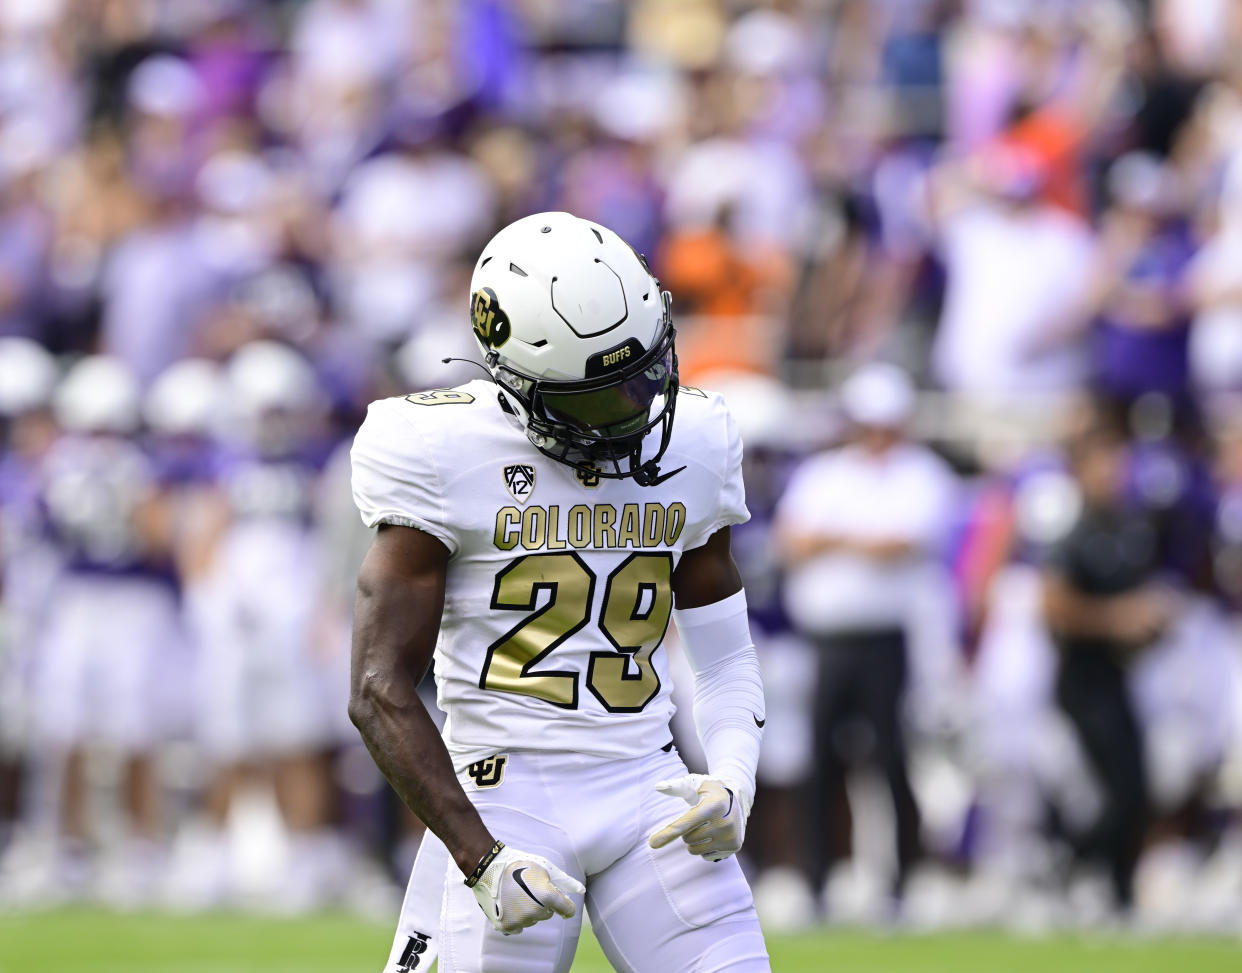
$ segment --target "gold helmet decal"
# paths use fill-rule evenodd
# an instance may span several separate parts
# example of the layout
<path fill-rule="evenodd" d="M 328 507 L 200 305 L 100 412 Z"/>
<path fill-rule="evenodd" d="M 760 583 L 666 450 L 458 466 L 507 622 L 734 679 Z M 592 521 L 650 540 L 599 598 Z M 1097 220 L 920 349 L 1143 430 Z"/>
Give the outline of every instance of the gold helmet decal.
<path fill-rule="evenodd" d="M 499 348 L 510 338 L 511 327 L 508 317 L 500 307 L 495 291 L 489 287 L 485 287 L 473 293 L 471 309 L 471 319 L 474 331 L 485 346 L 492 348 Z"/>

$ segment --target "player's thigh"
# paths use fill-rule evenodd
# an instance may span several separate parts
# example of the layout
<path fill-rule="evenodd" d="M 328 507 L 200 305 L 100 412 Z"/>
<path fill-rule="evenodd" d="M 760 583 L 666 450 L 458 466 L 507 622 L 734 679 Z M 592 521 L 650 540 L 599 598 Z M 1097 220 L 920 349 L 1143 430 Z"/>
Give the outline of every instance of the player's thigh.
<path fill-rule="evenodd" d="M 769 973 L 770 965 L 750 890 L 735 857 L 712 863 L 689 853 L 680 840 L 655 851 L 644 842 L 603 872 L 592 877 L 587 894 L 593 929 L 610 961 L 620 973 Z"/>
<path fill-rule="evenodd" d="M 175 597 L 171 589 L 158 582 L 134 581 L 115 585 L 110 598 L 114 608 L 111 623 L 100 631 L 95 671 L 103 689 L 99 727 L 101 734 L 123 749 L 132 751 L 148 749 L 161 733 L 159 717 L 164 687 L 156 676 L 160 653 L 174 651 L 179 634 Z"/>
<path fill-rule="evenodd" d="M 638 841 L 609 867 L 592 875 L 588 887 L 588 904 L 594 929 L 615 968 L 632 973 L 666 973 L 670 971 L 730 971 L 734 973 L 766 973 L 770 968 L 750 889 L 735 857 L 712 863 L 689 853 L 680 839 L 660 849 L 651 849 L 647 839 L 651 834 L 687 809 L 684 801 L 654 791 L 655 781 L 680 776 L 688 771 L 676 752 L 653 754 L 643 770 L 653 786 L 641 789 L 638 813 L 643 824 Z"/>
<path fill-rule="evenodd" d="M 466 888 L 456 867 L 450 864 L 441 919 L 440 973 L 563 973 L 570 970 L 581 928 L 582 898 L 572 895 L 578 910 L 571 920 L 555 915 L 515 935 L 505 936 L 494 929 L 482 912 L 472 891 Z M 535 779 L 522 780 L 519 758 L 511 758 L 504 782 L 504 803 L 497 797 L 471 797 L 491 833 L 523 852 L 544 856 L 574 877 L 583 880 L 582 870 L 573 852 L 570 839 L 548 812 L 540 782 Z"/>
<path fill-rule="evenodd" d="M 83 584 L 67 582 L 56 589 L 57 610 L 49 614 L 49 627 L 40 642 L 40 651 L 34 667 L 33 688 L 35 713 L 33 719 L 37 742 L 43 747 L 65 747 L 80 742 L 88 719 L 90 704 L 87 688 L 92 644 L 100 623 L 89 610 L 89 593 Z"/>

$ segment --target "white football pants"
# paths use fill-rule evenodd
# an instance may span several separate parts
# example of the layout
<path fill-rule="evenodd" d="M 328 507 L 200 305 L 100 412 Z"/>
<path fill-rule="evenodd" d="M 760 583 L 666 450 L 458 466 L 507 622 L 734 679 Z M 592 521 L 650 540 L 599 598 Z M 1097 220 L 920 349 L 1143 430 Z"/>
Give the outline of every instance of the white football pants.
<path fill-rule="evenodd" d="M 654 783 L 688 773 L 677 752 L 659 752 L 628 760 L 608 760 L 575 753 L 509 751 L 500 783 L 481 787 L 465 772 L 459 779 L 492 833 L 518 850 L 544 855 L 587 885 L 585 901 L 594 931 L 613 967 L 623 973 L 769 973 L 770 965 L 748 885 L 735 858 L 712 864 L 687 852 L 681 840 L 653 851 L 647 837 L 688 808 L 684 801 L 655 792 Z M 583 901 L 577 898 L 578 914 L 568 921 L 556 915 L 514 936 L 503 936 L 490 925 L 442 844 L 428 833 L 415 865 L 386 973 L 413 973 L 427 969 L 438 955 L 441 973 L 563 973 L 570 970 L 580 933 Z"/>

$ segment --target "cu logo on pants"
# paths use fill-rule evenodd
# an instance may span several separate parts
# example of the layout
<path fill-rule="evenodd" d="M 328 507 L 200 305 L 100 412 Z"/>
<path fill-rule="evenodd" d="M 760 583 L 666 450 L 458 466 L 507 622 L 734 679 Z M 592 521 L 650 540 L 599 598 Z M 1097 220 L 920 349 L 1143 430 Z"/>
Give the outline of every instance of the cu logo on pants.
<path fill-rule="evenodd" d="M 470 764 L 467 768 L 467 772 L 478 788 L 490 788 L 498 786 L 502 782 L 508 755 L 496 755 Z"/>

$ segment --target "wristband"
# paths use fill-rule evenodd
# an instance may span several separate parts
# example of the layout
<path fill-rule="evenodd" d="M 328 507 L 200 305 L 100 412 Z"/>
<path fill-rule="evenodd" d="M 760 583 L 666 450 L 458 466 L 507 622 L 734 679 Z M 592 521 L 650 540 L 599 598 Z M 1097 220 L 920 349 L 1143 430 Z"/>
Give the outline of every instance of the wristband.
<path fill-rule="evenodd" d="M 464 884 L 469 888 L 473 888 L 481 878 L 489 866 L 505 847 L 502 841 L 496 840 L 491 849 L 482 857 L 469 877 L 465 879 Z"/>

